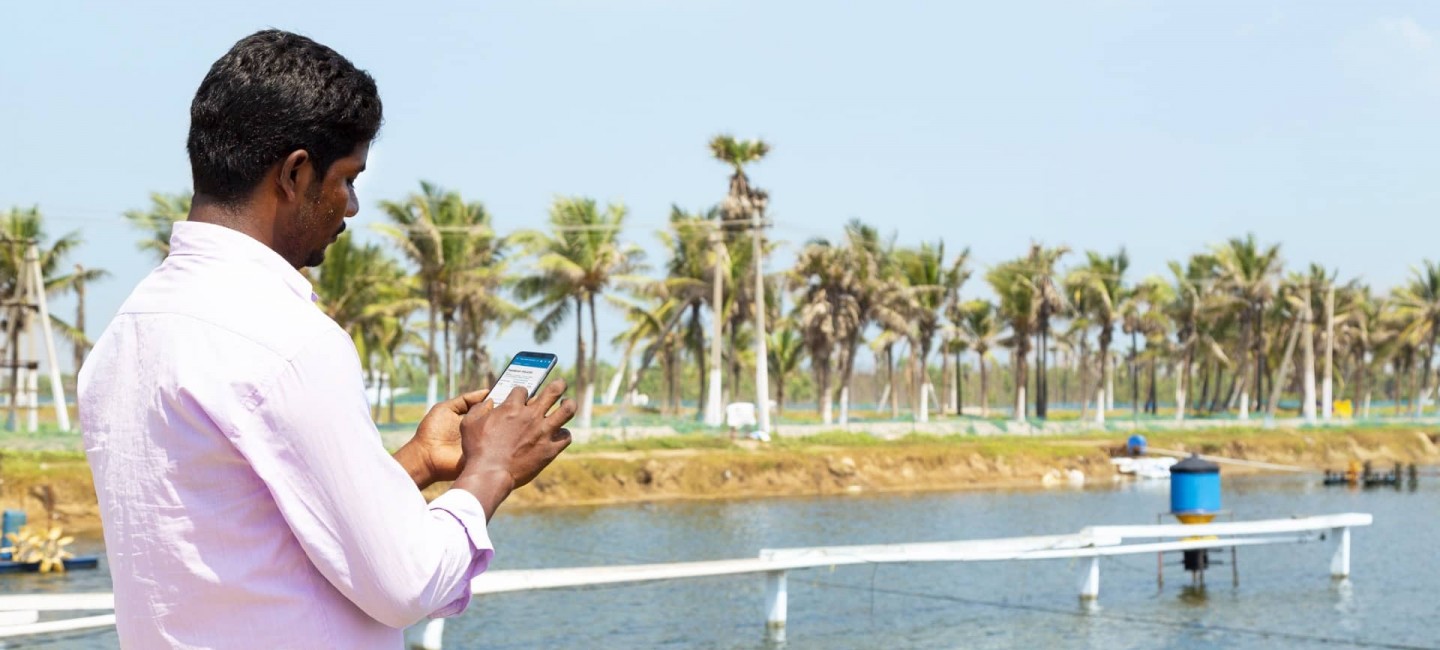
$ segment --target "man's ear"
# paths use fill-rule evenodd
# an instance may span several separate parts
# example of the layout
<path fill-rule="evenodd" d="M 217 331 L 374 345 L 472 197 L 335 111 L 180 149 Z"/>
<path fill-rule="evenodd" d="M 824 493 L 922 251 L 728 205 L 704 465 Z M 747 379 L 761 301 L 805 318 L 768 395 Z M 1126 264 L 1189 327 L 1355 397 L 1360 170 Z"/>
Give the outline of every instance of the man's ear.
<path fill-rule="evenodd" d="M 292 151 L 281 163 L 277 179 L 278 188 L 284 200 L 291 202 L 298 201 L 312 183 L 316 181 L 314 170 L 313 160 L 305 149 Z"/>

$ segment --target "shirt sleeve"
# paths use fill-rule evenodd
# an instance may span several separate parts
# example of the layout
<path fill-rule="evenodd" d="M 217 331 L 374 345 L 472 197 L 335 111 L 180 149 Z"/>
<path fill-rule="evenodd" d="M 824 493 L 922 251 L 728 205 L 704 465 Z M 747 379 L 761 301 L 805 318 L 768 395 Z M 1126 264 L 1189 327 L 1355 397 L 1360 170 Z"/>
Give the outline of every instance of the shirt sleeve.
<path fill-rule="evenodd" d="M 450 616 L 462 612 L 470 601 L 472 579 L 484 571 L 494 553 L 482 507 L 472 493 L 452 489 L 427 505 L 406 471 L 385 450 L 369 412 L 358 357 L 350 339 L 337 329 L 319 336 L 285 367 L 253 403 L 252 421 L 230 435 L 269 490 L 287 524 L 314 565 L 334 587 L 374 619 L 400 629 L 427 617 Z"/>

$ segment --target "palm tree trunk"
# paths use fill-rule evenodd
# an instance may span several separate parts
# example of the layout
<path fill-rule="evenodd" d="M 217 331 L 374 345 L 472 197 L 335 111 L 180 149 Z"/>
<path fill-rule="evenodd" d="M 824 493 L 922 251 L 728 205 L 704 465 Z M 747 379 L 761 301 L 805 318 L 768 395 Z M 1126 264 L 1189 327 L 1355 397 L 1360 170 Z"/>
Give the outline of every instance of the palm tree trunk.
<path fill-rule="evenodd" d="M 1099 389 L 1097 393 L 1095 421 L 1097 425 L 1104 426 L 1107 411 L 1111 406 L 1110 400 L 1113 399 L 1113 376 L 1109 361 L 1110 354 L 1108 337 L 1103 330 L 1099 342 L 1099 364 L 1101 372 Z"/>
<path fill-rule="evenodd" d="M 984 353 L 977 351 L 978 363 L 980 374 L 980 395 L 979 399 L 982 418 L 988 417 L 988 377 L 986 361 L 984 357 Z"/>
<path fill-rule="evenodd" d="M 581 408 L 581 427 L 586 428 L 591 427 L 595 397 L 595 384 L 598 378 L 598 328 L 594 294 L 589 294 L 588 299 L 588 307 L 591 330 L 591 345 L 589 363 L 589 367 L 586 374 L 587 378 Z"/>
<path fill-rule="evenodd" d="M 584 331 L 584 301 L 578 294 L 574 299 L 576 306 L 576 337 L 577 349 L 575 365 L 575 380 L 577 391 L 583 395 L 586 387 L 586 379 L 587 361 Z M 582 396 L 581 406 L 581 419 L 580 427 L 589 428 L 589 422 L 584 420 L 585 410 L 585 403 Z"/>
<path fill-rule="evenodd" d="M 961 352 L 958 348 L 953 352 L 954 356 L 954 368 L 956 385 L 953 397 L 954 403 L 954 414 L 958 416 L 963 416 L 964 412 L 964 400 L 963 396 L 964 384 L 964 367 L 962 364 Z"/>
<path fill-rule="evenodd" d="M 1138 364 L 1138 347 L 1137 332 L 1132 330 L 1131 334 L 1132 344 L 1130 352 L 1129 369 L 1132 388 L 1132 415 L 1138 417 L 1140 404 L 1139 403 L 1139 374 L 1137 366 Z"/>
<path fill-rule="evenodd" d="M 75 342 L 73 347 L 74 355 L 74 371 L 77 376 L 88 350 L 88 343 L 86 339 L 85 306 L 86 299 L 85 292 L 85 268 L 78 264 L 74 267 L 76 273 L 74 286 L 77 302 L 74 326 L 83 338 Z"/>
<path fill-rule="evenodd" d="M 1307 425 L 1316 423 L 1316 386 L 1315 369 L 1314 330 L 1314 317 L 1311 305 L 1311 292 L 1307 283 L 1302 293 L 1304 304 L 1302 311 L 1303 327 L 1302 388 L 1302 414 Z"/>
<path fill-rule="evenodd" d="M 449 313 L 443 316 L 443 341 L 445 358 L 444 361 L 444 368 L 446 380 L 446 392 L 445 394 L 447 398 L 455 395 L 454 380 L 454 373 L 452 365 L 454 354 L 451 345 L 451 331 L 452 317 Z"/>
<path fill-rule="evenodd" d="M 708 359 L 704 346 L 705 342 L 701 317 L 701 303 L 697 301 L 691 304 L 691 323 L 688 329 L 688 337 L 691 344 L 692 353 L 696 360 L 699 371 L 697 378 L 698 383 L 696 420 L 704 417 L 709 398 L 708 393 L 709 389 L 708 380 L 709 376 Z"/>
<path fill-rule="evenodd" d="M 889 404 L 891 420 L 900 420 L 900 401 L 901 383 L 896 379 L 895 368 L 896 362 L 894 358 L 895 354 L 895 344 L 891 343 L 885 350 L 887 362 L 887 381 L 885 401 Z"/>
<path fill-rule="evenodd" d="M 427 297 L 429 302 L 428 325 L 428 348 L 426 357 L 427 363 L 427 409 L 438 402 L 438 379 L 437 372 L 438 361 L 436 349 L 437 321 L 437 313 L 436 298 L 432 289 Z"/>
<path fill-rule="evenodd" d="M 945 343 L 943 335 L 940 350 L 940 356 L 942 360 L 942 390 L 941 394 L 943 398 L 940 402 L 939 413 L 942 416 L 951 414 L 954 405 L 953 400 L 954 393 L 953 380 L 951 373 L 951 358 L 945 351 Z"/>

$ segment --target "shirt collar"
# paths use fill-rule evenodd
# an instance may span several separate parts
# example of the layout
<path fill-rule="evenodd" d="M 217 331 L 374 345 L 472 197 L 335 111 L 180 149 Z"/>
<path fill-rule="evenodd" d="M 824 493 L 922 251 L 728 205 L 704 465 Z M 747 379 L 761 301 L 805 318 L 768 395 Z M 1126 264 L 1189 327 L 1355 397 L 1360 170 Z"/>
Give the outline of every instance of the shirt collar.
<path fill-rule="evenodd" d="M 246 234 L 224 226 L 202 222 L 181 221 L 174 223 L 170 240 L 170 255 L 190 255 L 223 260 L 248 261 L 257 264 L 279 278 L 298 296 L 314 302 L 318 299 L 309 280 L 272 249 Z"/>

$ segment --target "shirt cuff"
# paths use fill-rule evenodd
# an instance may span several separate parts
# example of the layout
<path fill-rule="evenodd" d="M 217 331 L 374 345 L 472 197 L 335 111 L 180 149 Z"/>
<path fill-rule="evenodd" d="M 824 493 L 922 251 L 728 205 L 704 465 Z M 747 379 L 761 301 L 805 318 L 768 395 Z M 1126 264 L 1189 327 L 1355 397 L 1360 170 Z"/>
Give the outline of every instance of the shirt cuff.
<path fill-rule="evenodd" d="M 442 511 L 451 516 L 461 525 L 471 546 L 472 562 L 462 583 L 463 589 L 456 599 L 430 614 L 430 618 L 441 618 L 455 615 L 464 611 L 471 600 L 471 584 L 474 578 L 486 570 L 494 554 L 493 544 L 489 537 L 484 511 L 477 499 L 470 493 L 463 490 L 451 489 L 429 503 L 429 509 Z"/>

